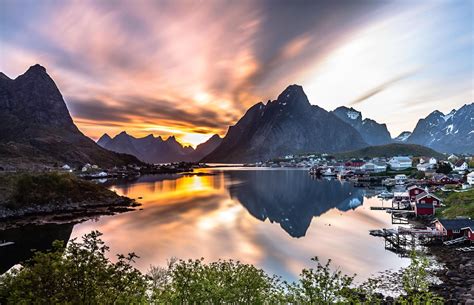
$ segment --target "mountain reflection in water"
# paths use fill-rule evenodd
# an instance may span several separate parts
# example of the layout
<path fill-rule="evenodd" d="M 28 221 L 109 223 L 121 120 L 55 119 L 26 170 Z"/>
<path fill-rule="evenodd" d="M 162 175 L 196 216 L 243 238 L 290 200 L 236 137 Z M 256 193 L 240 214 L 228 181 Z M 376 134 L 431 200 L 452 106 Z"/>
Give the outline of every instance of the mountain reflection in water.
<path fill-rule="evenodd" d="M 141 210 L 105 217 L 75 225 L 70 238 L 79 237 L 93 230 L 104 232 L 103 239 L 111 247 L 110 258 L 115 259 L 115 253 L 138 253 L 137 267 L 146 273 L 150 265 L 165 265 L 170 258 L 175 257 L 184 259 L 204 257 L 208 262 L 220 259 L 233 259 L 256 265 L 271 274 L 281 275 L 285 280 L 295 280 L 302 268 L 311 266 L 310 257 L 319 256 L 322 261 L 331 258 L 346 274 L 358 273 L 362 280 L 374 273 L 388 269 L 397 269 L 408 264 L 408 260 L 399 257 L 385 250 L 383 240 L 369 236 L 368 230 L 392 226 L 390 215 L 382 211 L 371 211 L 370 206 L 382 204 L 378 199 L 364 197 L 364 190 L 336 180 L 314 180 L 305 170 L 277 169 L 220 168 L 222 169 L 199 169 L 200 175 L 144 176 L 134 181 L 114 182 L 108 187 L 120 194 L 135 198 L 143 205 Z M 27 236 L 35 236 L 35 232 L 28 232 Z"/>
<path fill-rule="evenodd" d="M 243 181 L 239 183 L 230 185 L 229 190 L 231 197 L 236 199 L 256 218 L 264 221 L 268 218 L 272 222 L 277 222 L 291 237 L 300 237 L 304 236 L 313 218 L 319 216 L 333 208 L 343 211 L 354 209 L 363 204 L 364 193 L 362 189 L 353 187 L 351 183 L 344 182 L 334 179 L 310 179 L 300 171 L 294 170 L 257 170 L 255 171 L 233 171 L 226 173 L 232 181 Z"/>

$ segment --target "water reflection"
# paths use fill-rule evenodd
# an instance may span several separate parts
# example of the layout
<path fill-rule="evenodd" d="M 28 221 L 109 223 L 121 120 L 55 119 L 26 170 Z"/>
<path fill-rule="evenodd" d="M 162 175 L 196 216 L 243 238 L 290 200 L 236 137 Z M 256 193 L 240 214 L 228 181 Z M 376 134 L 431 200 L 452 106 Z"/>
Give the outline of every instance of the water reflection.
<path fill-rule="evenodd" d="M 231 181 L 241 181 L 241 183 L 235 183 L 229 186 L 229 191 L 232 198 L 236 198 L 254 217 L 263 221 L 268 218 L 270 222 L 276 222 L 292 237 L 304 237 L 313 217 L 319 216 L 333 208 L 343 211 L 354 209 L 363 204 L 364 193 L 361 188 L 355 188 L 352 184 L 333 179 L 329 180 L 325 179 L 316 180 L 309 178 L 306 174 L 296 170 L 286 171 L 271 171 L 262 170 L 258 171 L 231 171 L 227 173 Z"/>

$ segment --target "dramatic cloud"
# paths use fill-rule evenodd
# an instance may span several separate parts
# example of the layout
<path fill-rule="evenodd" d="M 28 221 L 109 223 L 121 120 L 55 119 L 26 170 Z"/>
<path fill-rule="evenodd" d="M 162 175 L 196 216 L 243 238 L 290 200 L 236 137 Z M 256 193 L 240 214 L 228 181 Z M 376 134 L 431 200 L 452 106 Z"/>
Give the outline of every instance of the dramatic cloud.
<path fill-rule="evenodd" d="M 259 101 L 273 99 L 288 85 L 294 83 L 303 84 L 311 102 L 329 109 L 356 101 L 365 113 L 364 96 L 372 98 L 368 115 L 380 121 L 388 121 L 395 116 L 376 110 L 373 106 L 388 100 L 395 105 L 402 105 L 411 100 L 424 101 L 422 111 L 427 113 L 430 108 L 452 108 L 472 100 L 472 91 L 466 79 L 473 76 L 472 58 L 473 44 L 472 35 L 466 35 L 472 15 L 472 6 L 465 2 L 416 4 L 381 1 L 285 1 L 281 0 L 239 1 L 214 0 L 204 1 L 186 1 L 119 0 L 115 1 L 0 0 L 0 70 L 13 77 L 23 72 L 32 64 L 39 63 L 45 66 L 58 84 L 76 122 L 87 135 L 97 139 L 103 132 L 114 134 L 124 130 L 138 136 L 150 133 L 166 135 L 174 134 L 195 144 L 205 135 L 216 133 L 224 135 L 229 125 L 233 125 L 249 106 Z M 407 71 L 420 68 L 421 73 L 402 81 L 392 81 Z M 394 129 L 411 129 L 406 125 L 415 125 L 415 113 L 407 122 L 395 122 Z M 440 84 L 446 89 L 435 97 L 433 89 Z M 464 86 L 456 85 L 456 100 L 450 100 L 455 85 L 460 83 Z"/>

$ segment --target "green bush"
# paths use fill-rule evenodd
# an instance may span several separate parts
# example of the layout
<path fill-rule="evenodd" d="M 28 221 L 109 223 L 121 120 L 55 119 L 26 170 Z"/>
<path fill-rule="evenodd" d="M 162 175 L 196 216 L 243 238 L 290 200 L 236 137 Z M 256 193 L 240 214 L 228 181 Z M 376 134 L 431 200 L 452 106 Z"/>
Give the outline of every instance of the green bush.
<path fill-rule="evenodd" d="M 11 208 L 17 208 L 29 205 L 41 205 L 51 203 L 63 203 L 69 201 L 76 202 L 90 200 L 99 201 L 107 197 L 114 196 L 114 193 L 99 185 L 79 179 L 70 174 L 52 172 L 52 173 L 30 174 L 23 174 L 13 180 L 13 190 L 7 205 Z"/>

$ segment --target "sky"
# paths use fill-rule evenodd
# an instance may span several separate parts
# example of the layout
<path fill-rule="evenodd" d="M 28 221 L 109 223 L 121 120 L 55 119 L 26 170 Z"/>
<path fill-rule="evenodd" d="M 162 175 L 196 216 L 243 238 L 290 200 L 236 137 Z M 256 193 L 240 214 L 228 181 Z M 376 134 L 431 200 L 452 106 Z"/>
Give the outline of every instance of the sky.
<path fill-rule="evenodd" d="M 75 122 L 84 133 L 95 140 L 105 132 L 112 136 L 124 130 L 135 136 L 158 135 L 174 135 L 183 143 L 195 145 L 217 133 L 224 137 L 229 125 L 234 125 L 250 106 L 261 101 L 273 100 L 290 84 L 302 85 L 311 103 L 329 111 L 341 106 L 353 107 L 362 112 L 364 116 L 386 124 L 393 137 L 406 130 L 413 130 L 418 120 L 434 110 L 446 112 L 474 101 L 474 1 L 390 1 L 360 0 L 313 1 L 255 0 L 251 1 L 209 0 L 202 1 L 182 0 L 165 1 L 137 0 L 76 1 L 72 0 L 0 0 L 0 71 L 13 78 L 25 72 L 29 66 L 38 63 L 46 67 L 61 91 Z"/>

